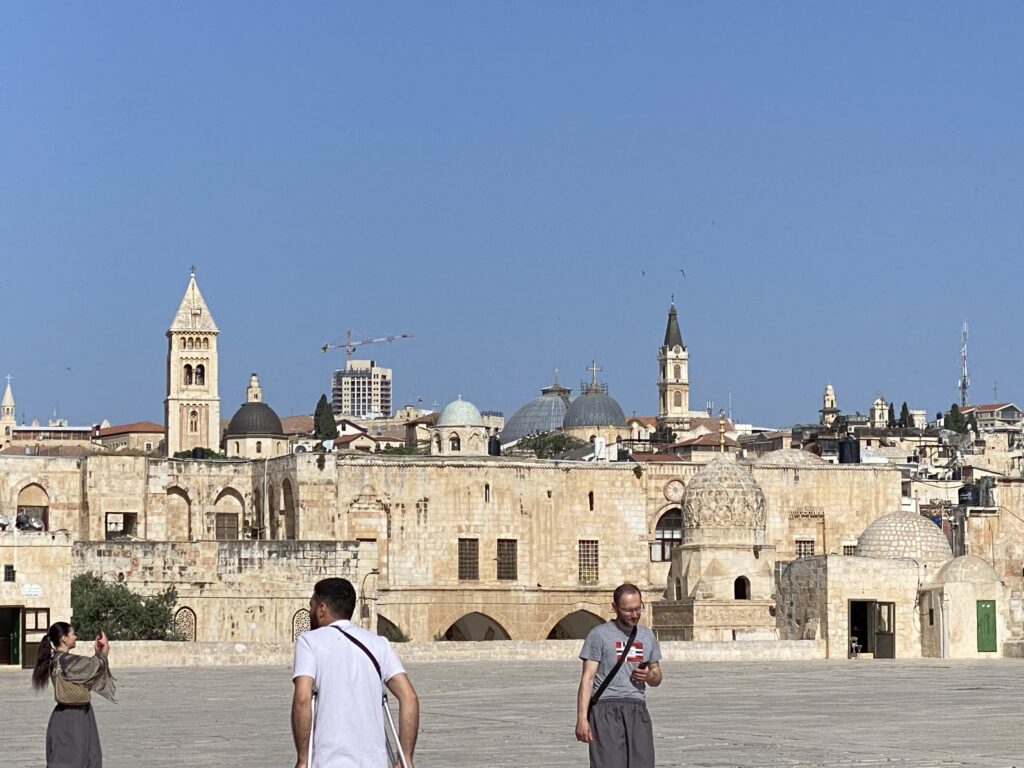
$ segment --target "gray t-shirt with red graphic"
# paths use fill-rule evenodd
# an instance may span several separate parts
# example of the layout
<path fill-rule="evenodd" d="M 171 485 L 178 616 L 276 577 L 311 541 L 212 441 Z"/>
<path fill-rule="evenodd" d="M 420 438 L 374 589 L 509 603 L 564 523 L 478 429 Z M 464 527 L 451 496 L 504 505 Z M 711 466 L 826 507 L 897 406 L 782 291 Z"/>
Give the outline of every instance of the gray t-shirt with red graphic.
<path fill-rule="evenodd" d="M 661 660 L 660 646 L 652 630 L 638 625 L 637 633 L 626 660 L 601 696 L 601 700 L 624 699 L 644 700 L 646 684 L 633 682 L 630 678 L 632 672 L 642 661 L 657 662 Z M 619 628 L 613 620 L 593 628 L 584 642 L 579 659 L 599 662 L 592 693 L 596 691 L 617 662 L 625 647 L 630 633 Z"/>

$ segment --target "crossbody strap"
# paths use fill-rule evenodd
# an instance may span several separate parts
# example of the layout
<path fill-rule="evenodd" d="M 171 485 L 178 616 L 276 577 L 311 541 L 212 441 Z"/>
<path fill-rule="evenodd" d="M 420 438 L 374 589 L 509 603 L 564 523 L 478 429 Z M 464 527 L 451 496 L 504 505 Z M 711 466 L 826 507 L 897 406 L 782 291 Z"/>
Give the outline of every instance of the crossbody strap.
<path fill-rule="evenodd" d="M 382 684 L 384 683 L 381 669 L 378 661 L 369 649 L 360 641 L 346 632 L 339 625 L 330 625 L 334 628 L 363 651 L 372 663 Z M 386 701 L 386 692 L 382 689 L 382 700 Z"/>
<path fill-rule="evenodd" d="M 604 679 L 596 692 L 591 697 L 588 708 L 592 708 L 599 699 L 623 665 L 628 655 L 637 633 L 638 625 L 634 625 L 624 648 L 623 652 L 610 672 Z"/>

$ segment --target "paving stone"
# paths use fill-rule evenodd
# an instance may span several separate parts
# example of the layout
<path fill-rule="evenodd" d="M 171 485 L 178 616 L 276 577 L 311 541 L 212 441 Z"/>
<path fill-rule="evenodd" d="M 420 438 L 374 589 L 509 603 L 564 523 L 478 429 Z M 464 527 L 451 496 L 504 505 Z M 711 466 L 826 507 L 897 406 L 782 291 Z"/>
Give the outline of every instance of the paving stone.
<path fill-rule="evenodd" d="M 1024 663 L 1017 661 L 952 662 L 921 660 L 917 661 L 672 663 L 665 666 L 666 682 L 648 696 L 654 722 L 659 766 L 695 768 L 965 768 L 1024 768 L 1019 692 L 1024 691 Z M 96 703 L 106 768 L 269 767 L 294 765 L 289 728 L 290 674 L 284 667 L 131 668 L 118 672 L 119 704 Z M 469 661 L 408 664 L 422 701 L 422 730 L 416 764 L 420 768 L 587 766 L 586 749 L 573 740 L 574 704 L 579 664 L 553 661 L 491 662 Z M 32 693 L 27 671 L 0 669 L 3 732 L 0 764 L 5 768 L 35 768 L 43 764 L 43 743 L 53 696 Z"/>

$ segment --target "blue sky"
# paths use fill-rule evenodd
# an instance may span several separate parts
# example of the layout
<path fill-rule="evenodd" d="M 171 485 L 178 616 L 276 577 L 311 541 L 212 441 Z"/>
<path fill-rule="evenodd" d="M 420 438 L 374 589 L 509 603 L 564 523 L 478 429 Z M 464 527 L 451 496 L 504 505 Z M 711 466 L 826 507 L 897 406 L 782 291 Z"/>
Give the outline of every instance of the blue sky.
<path fill-rule="evenodd" d="M 1023 399 L 1016 329 L 1020 324 L 1024 219 L 1023 7 L 1015 4 L 649 3 L 638 9 L 610 3 L 271 4 L 111 4 L 25 4 L 6 8 L 0 35 L 0 375 L 11 373 L 20 417 L 46 419 L 55 407 L 75 424 L 162 419 L 167 328 L 193 265 L 220 330 L 222 411 L 228 417 L 243 399 L 249 371 L 259 372 L 266 400 L 282 414 L 309 412 L 345 354 L 318 349 L 351 329 L 358 337 L 413 332 L 411 340 L 366 349 L 396 372 L 396 401 L 446 402 L 458 395 L 508 415 L 550 381 L 552 367 L 575 389 L 593 358 L 626 413 L 656 413 L 656 353 L 673 293 L 691 358 L 691 405 L 732 403 L 736 420 L 775 425 L 815 419 L 825 381 L 835 383 L 841 409 L 866 411 L 876 392 L 933 413 L 955 401 L 961 321 L 969 318 L 974 401 Z"/>

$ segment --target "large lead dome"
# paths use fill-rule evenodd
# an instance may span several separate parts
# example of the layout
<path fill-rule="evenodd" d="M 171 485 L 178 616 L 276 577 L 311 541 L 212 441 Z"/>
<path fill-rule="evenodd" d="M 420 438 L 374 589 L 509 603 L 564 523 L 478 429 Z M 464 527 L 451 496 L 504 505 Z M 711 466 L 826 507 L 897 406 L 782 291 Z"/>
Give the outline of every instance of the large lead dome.
<path fill-rule="evenodd" d="M 510 443 L 528 435 L 547 433 L 561 428 L 570 402 L 569 398 L 570 390 L 559 385 L 557 380 L 550 386 L 541 390 L 542 394 L 519 408 L 507 421 L 501 434 L 501 443 Z"/>
<path fill-rule="evenodd" d="M 600 384 L 592 383 L 583 394 L 573 401 L 566 411 L 562 424 L 563 428 L 590 427 L 625 426 L 625 415 L 620 405 L 614 399 L 604 392 Z"/>

